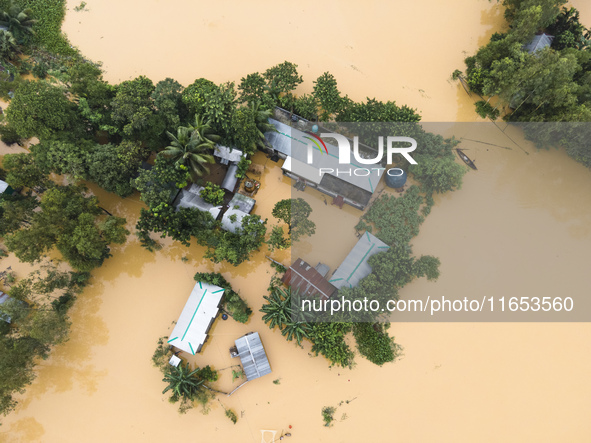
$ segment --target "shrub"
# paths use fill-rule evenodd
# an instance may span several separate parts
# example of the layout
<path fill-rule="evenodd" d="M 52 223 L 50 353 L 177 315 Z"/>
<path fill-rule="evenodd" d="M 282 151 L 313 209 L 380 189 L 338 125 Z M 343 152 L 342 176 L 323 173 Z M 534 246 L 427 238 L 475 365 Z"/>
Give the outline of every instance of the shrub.
<path fill-rule="evenodd" d="M 383 324 L 357 323 L 353 325 L 353 333 L 356 340 L 359 353 L 373 363 L 380 366 L 387 362 L 393 361 L 398 357 L 401 347 L 395 343 L 393 338 L 389 336 Z"/>
<path fill-rule="evenodd" d="M 332 422 L 334 419 L 334 412 L 335 414 L 337 408 L 333 407 L 326 406 L 322 408 L 322 416 L 326 427 L 330 427 Z"/>
<path fill-rule="evenodd" d="M 208 182 L 205 186 L 200 193 L 201 198 L 206 202 L 216 206 L 220 205 L 223 201 L 225 194 L 224 190 L 217 185 L 210 182 Z"/>
<path fill-rule="evenodd" d="M 252 313 L 251 309 L 243 299 L 232 288 L 229 282 L 219 273 L 196 273 L 194 277 L 195 281 L 199 281 L 218 286 L 225 289 L 224 298 L 224 308 L 234 320 L 242 323 L 246 323 Z"/>

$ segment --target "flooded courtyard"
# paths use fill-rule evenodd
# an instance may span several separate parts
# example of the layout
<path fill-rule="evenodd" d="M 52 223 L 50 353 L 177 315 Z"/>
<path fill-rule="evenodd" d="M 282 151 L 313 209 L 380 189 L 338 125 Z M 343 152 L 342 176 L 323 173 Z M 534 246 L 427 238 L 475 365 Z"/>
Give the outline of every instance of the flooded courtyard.
<path fill-rule="evenodd" d="M 389 330 L 404 348 L 402 360 L 380 368 L 357 356 L 355 369 L 329 368 L 325 358 L 311 356 L 308 342 L 302 350 L 262 323 L 260 309 L 273 271 L 264 248 L 242 266 L 216 265 L 203 258 L 204 248 L 164 241 L 164 248 L 154 254 L 144 250 L 132 234 L 126 244 L 113 248 L 113 257 L 93 273 L 92 283 L 79 297 L 71 313 L 73 324 L 69 342 L 55 348 L 49 359 L 38 364 L 38 377 L 20 398 L 17 410 L 1 421 L 0 442 L 196 441 L 261 442 L 261 430 L 290 431 L 292 442 L 491 441 L 586 441 L 590 435 L 591 383 L 587 374 L 591 359 L 590 323 L 398 323 Z M 453 7 L 433 0 L 408 3 L 301 2 L 297 5 L 233 2 L 229 4 L 147 0 L 140 9 L 134 1 L 88 1 L 87 11 L 75 12 L 71 1 L 64 28 L 72 42 L 90 59 L 103 61 L 107 80 L 116 82 L 144 74 L 156 82 L 170 76 L 187 85 L 200 76 L 219 82 L 234 81 L 287 59 L 298 64 L 305 81 L 300 92 L 310 92 L 313 80 L 328 69 L 336 77 L 341 91 L 357 101 L 367 96 L 417 107 L 426 121 L 475 121 L 471 98 L 448 78 L 464 59 L 502 25 L 502 12 L 493 2 L 461 0 Z M 428 254 L 441 258 L 441 276 L 437 282 L 417 280 L 402 290 L 402 297 L 418 298 L 425 294 L 548 295 L 589 292 L 591 253 L 591 172 L 558 150 L 539 152 L 515 133 L 510 135 L 520 144 L 507 151 L 467 141 L 461 143 L 480 168 L 465 175 L 463 189 L 439 197 L 413 243 L 415 255 Z M 260 333 L 273 373 L 249 383 L 230 397 L 218 396 L 207 416 L 195 409 L 182 416 L 163 394 L 162 374 L 150 362 L 158 338 L 170 333 L 194 284 L 195 272 L 220 271 L 255 311 L 247 325 L 217 319 L 197 363 L 221 369 L 219 387 L 226 391 L 240 382 L 231 380 L 229 350 L 235 339 L 253 330 Z M 357 241 L 353 228 L 362 212 L 324 204 L 322 195 L 307 188 L 318 230 L 310 240 L 310 263 L 321 259 L 334 269 Z M 292 196 L 291 181 L 281 174 L 281 165 L 258 153 L 253 162 L 263 166 L 254 212 L 277 224 L 271 213 L 275 201 Z M 106 210 L 126 218 L 131 231 L 143 204 L 136 195 L 122 200 L 91 185 Z M 459 135 L 510 146 L 504 133 L 473 125 Z M 333 427 L 322 427 L 321 408 L 338 405 Z M 31 269 L 10 257 L 0 260 L 1 269 L 11 265 L 22 278 Z M 577 2 L 583 23 L 591 24 L 590 5 Z M 339 210 L 339 226 L 331 230 L 320 221 L 334 215 Z M 237 411 L 238 423 L 234 426 L 224 415 L 224 407 Z M 291 254 L 274 252 L 273 258 L 288 265 Z M 254 25 L 253 4 L 262 7 Z M 1 155 L 17 149 L 2 146 Z"/>

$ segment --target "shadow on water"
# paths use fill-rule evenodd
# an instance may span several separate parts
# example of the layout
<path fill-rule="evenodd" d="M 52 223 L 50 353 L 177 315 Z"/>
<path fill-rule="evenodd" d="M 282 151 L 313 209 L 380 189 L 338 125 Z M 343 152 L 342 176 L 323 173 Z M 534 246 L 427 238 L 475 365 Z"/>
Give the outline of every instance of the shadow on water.
<path fill-rule="evenodd" d="M 27 417 L 20 419 L 9 425 L 7 432 L 0 432 L 0 440 L 3 441 L 15 443 L 22 443 L 41 440 L 41 439 L 45 433 L 43 426 L 33 417 Z"/>
<path fill-rule="evenodd" d="M 48 359 L 39 361 L 37 368 L 37 381 L 27 388 L 27 395 L 19 403 L 17 409 L 26 409 L 32 400 L 40 398 L 47 392 L 64 392 L 72 390 L 75 384 L 79 385 L 87 395 L 96 393 L 98 382 L 106 375 L 106 371 L 97 371 L 94 365 L 89 363 L 92 359 L 93 351 L 96 346 L 105 346 L 109 340 L 109 334 L 107 326 L 99 313 L 102 302 L 101 298 L 104 292 L 104 285 L 95 278 L 79 297 L 71 312 L 72 324 L 68 341 L 64 344 L 56 346 Z"/>

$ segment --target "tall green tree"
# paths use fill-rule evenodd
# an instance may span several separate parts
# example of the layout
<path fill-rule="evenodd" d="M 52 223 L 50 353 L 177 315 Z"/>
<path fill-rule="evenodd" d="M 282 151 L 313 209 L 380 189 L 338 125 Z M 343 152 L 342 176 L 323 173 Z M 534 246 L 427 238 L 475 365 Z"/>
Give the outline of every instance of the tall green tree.
<path fill-rule="evenodd" d="M 273 208 L 272 215 L 288 225 L 288 232 L 291 236 L 292 243 L 304 236 L 312 236 L 315 232 L 315 223 L 310 220 L 309 217 L 312 211 L 311 207 L 303 198 L 298 198 L 296 199 L 287 199 L 277 202 Z"/>
<path fill-rule="evenodd" d="M 0 59 L 10 61 L 15 59 L 20 51 L 16 40 L 10 31 L 2 29 L 0 32 Z"/>
<path fill-rule="evenodd" d="M 209 173 L 209 169 L 206 165 L 207 163 L 211 164 L 215 163 L 214 157 L 211 153 L 214 146 L 213 142 L 206 138 L 202 140 L 198 133 L 189 127 L 178 127 L 176 136 L 169 132 L 167 134 L 171 141 L 170 145 L 158 154 L 168 157 L 176 163 L 176 164 L 186 166 L 196 178 Z"/>
<path fill-rule="evenodd" d="M 10 1 L 6 9 L 0 10 L 0 26 L 5 26 L 8 30 L 15 38 L 21 44 L 28 40 L 30 36 L 34 35 L 33 25 L 38 22 L 33 17 L 33 11 L 29 8 L 24 8 L 14 1 Z"/>
<path fill-rule="evenodd" d="M 334 115 L 340 112 L 343 105 L 343 100 L 338 89 L 337 82 L 333 75 L 328 72 L 324 72 L 314 83 L 314 97 L 318 100 L 321 109 L 320 120 L 327 121 Z"/>
<path fill-rule="evenodd" d="M 6 112 L 6 117 L 10 126 L 14 128 L 20 137 L 27 138 L 35 136 L 44 139 L 57 132 L 64 131 L 72 128 L 76 122 L 74 106 L 66 97 L 64 89 L 43 81 L 23 82 L 16 90 L 13 98 Z"/>

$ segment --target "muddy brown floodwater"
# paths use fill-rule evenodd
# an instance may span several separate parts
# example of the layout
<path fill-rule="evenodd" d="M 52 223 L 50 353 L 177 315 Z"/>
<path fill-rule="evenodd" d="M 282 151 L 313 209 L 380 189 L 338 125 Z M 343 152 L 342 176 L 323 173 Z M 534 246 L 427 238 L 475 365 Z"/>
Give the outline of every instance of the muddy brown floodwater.
<path fill-rule="evenodd" d="M 390 329 L 405 350 L 401 361 L 380 368 L 358 357 L 354 370 L 329 368 L 325 359 L 309 357 L 309 344 L 300 350 L 263 324 L 259 310 L 272 272 L 263 250 L 241 267 L 214 265 L 202 258 L 203 249 L 170 244 L 154 255 L 144 250 L 132 235 L 98 271 L 72 311 L 72 338 L 39 365 L 37 379 L 20 398 L 17 410 L 3 421 L 0 440 L 14 442 L 195 441 L 260 442 L 262 429 L 292 432 L 292 442 L 491 441 L 588 441 L 590 433 L 591 387 L 589 379 L 591 326 L 587 324 L 477 324 L 400 323 Z M 90 58 L 103 61 L 108 81 L 116 82 L 144 74 L 157 81 L 171 75 L 186 85 L 201 76 L 218 82 L 233 81 L 287 59 L 298 64 L 306 81 L 300 92 L 310 92 L 312 80 L 328 69 L 337 77 L 341 91 L 356 99 L 374 96 L 418 108 L 426 121 L 477 121 L 470 98 L 449 79 L 450 72 L 502 25 L 501 9 L 485 0 L 394 2 L 377 1 L 275 2 L 220 2 L 89 0 L 85 12 L 71 10 L 79 2 L 70 2 L 64 28 L 72 42 Z M 467 173 L 462 190 L 440 197 L 413 244 L 415 253 L 439 256 L 442 274 L 437 282 L 416 281 L 403 290 L 403 297 L 416 298 L 425 293 L 502 293 L 550 295 L 589 291 L 591 254 L 591 173 L 559 151 L 538 152 L 520 140 L 531 154 L 469 145 L 478 158 L 479 171 Z M 232 364 L 227 351 L 235 338 L 251 330 L 260 332 L 274 372 L 219 400 L 239 414 L 238 424 L 231 424 L 217 401 L 206 416 L 195 409 L 182 416 L 160 393 L 163 388 L 159 371 L 150 362 L 157 338 L 170 332 L 193 285 L 193 273 L 212 269 L 223 273 L 256 311 L 248 325 L 218 320 L 197 362 L 223 368 Z M 266 165 L 254 212 L 270 219 L 272 204 L 292 192 L 278 165 L 259 155 L 255 161 Z M 136 196 L 123 200 L 92 187 L 107 210 L 127 218 L 132 228 L 142 204 Z M 352 230 L 340 235 L 329 265 L 336 266 L 356 240 Z M 333 428 L 322 427 L 321 407 L 338 406 Z M 352 209 L 342 209 L 343 233 L 355 224 L 360 213 Z M 578 0 L 584 22 L 591 24 L 590 4 Z M 316 200 L 314 218 L 336 209 Z M 220 383 L 224 389 L 232 386 L 231 375 L 224 369 Z M 331 232 L 319 231 L 311 241 L 326 242 Z M 540 172 L 550 170 L 554 177 L 549 185 Z M 13 256 L 1 261 L 2 268 L 15 263 Z M 289 261 L 289 253 L 273 255 L 280 261 Z M 506 144 L 500 132 L 488 138 Z M 26 274 L 28 266 L 18 266 L 18 274 Z"/>

